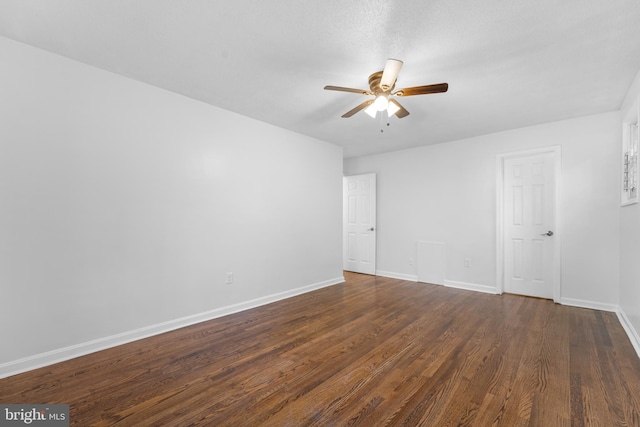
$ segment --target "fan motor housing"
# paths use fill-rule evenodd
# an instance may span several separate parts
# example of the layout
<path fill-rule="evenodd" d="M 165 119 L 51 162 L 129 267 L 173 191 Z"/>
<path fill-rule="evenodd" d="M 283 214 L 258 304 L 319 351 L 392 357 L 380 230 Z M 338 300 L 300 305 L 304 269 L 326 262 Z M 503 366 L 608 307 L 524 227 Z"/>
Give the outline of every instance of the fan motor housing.
<path fill-rule="evenodd" d="M 375 95 L 377 96 L 382 93 L 389 93 L 393 90 L 395 86 L 395 81 L 392 87 L 385 89 L 380 86 L 380 82 L 382 77 L 383 71 L 379 71 L 370 75 L 368 80 L 371 91 Z"/>

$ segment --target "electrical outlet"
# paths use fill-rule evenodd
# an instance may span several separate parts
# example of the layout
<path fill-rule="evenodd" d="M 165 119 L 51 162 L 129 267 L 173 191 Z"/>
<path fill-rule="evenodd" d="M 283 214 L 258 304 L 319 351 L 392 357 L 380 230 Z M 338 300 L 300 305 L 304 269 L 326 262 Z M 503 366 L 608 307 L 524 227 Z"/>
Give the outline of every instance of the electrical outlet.
<path fill-rule="evenodd" d="M 471 266 L 471 259 L 469 258 L 465 258 L 464 261 L 464 267 L 466 268 L 470 268 Z"/>
<path fill-rule="evenodd" d="M 226 284 L 232 284 L 233 282 L 233 273 L 231 272 L 227 272 L 226 279 Z"/>
<path fill-rule="evenodd" d="M 414 258 L 409 258 L 408 262 L 410 266 L 413 266 L 414 264 Z"/>

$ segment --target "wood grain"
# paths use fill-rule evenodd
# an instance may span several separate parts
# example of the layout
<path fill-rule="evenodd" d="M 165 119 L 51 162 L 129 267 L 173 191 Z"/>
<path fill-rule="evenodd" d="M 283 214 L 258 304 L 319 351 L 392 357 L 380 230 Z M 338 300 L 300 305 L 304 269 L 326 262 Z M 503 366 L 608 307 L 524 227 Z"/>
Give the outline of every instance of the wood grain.
<path fill-rule="evenodd" d="M 271 304 L 0 380 L 0 403 L 66 403 L 71 405 L 71 426 L 252 426 L 317 426 L 336 425 L 391 426 L 584 426 L 640 426 L 640 362 L 615 314 L 558 305 L 550 301 L 511 295 L 496 296 L 379 277 L 345 273 L 348 282 Z"/>

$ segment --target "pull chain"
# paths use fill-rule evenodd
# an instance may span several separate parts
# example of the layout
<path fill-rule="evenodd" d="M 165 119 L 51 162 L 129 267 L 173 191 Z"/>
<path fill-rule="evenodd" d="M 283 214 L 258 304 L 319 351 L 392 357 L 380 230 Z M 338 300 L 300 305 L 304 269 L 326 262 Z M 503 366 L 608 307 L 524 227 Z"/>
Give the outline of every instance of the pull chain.
<path fill-rule="evenodd" d="M 386 125 L 387 127 L 390 125 L 389 120 L 388 113 L 386 109 L 382 111 L 381 110 L 380 119 L 380 132 L 383 133 L 384 131 L 384 124 L 386 121 Z"/>

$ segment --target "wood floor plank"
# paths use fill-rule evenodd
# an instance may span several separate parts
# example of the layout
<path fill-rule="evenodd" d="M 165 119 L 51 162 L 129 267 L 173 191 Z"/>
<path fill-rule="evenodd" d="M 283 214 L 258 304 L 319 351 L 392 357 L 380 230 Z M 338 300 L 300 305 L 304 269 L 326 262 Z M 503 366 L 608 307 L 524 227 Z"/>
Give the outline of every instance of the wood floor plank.
<path fill-rule="evenodd" d="M 271 304 L 0 380 L 0 403 L 70 403 L 72 426 L 275 426 L 292 425 L 425 426 L 446 425 L 473 426 L 640 426 L 640 361 L 615 314 L 558 305 L 550 301 L 511 295 L 497 296 L 387 278 L 345 273 L 347 282 Z"/>

